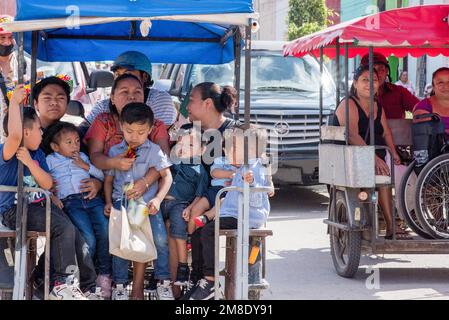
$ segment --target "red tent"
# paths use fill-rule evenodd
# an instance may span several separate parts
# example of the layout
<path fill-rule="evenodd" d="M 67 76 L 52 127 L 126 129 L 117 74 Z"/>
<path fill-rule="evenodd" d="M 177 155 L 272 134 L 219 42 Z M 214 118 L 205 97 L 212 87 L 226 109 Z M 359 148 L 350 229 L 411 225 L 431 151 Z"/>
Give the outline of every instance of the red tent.
<path fill-rule="evenodd" d="M 448 21 L 449 5 L 442 5 L 428 5 L 397 9 L 383 12 L 345 22 L 307 36 L 291 41 L 284 46 L 284 56 L 288 55 L 300 57 L 310 53 L 319 57 L 319 48 L 324 47 L 324 55 L 335 59 L 336 53 L 335 45 L 338 38 L 340 44 L 349 43 L 349 57 L 366 54 L 369 46 L 374 46 L 376 51 L 388 56 L 393 54 L 397 57 L 403 57 L 409 54 L 415 58 L 425 54 L 432 56 L 442 55 L 449 56 L 449 26 Z M 341 45 L 340 55 L 344 55 L 343 45 Z"/>

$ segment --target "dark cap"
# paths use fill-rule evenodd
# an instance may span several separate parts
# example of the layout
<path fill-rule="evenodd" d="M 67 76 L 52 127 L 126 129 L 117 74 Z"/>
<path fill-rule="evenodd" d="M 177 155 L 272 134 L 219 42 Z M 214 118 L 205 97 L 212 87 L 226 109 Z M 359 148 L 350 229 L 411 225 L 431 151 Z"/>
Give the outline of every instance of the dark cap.
<path fill-rule="evenodd" d="M 389 68 L 389 64 L 388 61 L 384 55 L 380 53 L 376 52 L 374 52 L 373 55 L 373 64 L 383 64 L 388 68 Z M 369 54 L 365 54 L 362 58 L 361 61 L 360 65 L 369 65 Z"/>

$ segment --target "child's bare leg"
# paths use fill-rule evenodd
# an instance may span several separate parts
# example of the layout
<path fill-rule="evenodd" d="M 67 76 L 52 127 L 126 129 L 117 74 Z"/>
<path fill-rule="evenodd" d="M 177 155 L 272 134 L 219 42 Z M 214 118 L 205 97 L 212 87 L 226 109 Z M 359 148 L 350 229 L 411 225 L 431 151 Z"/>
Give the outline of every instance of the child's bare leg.
<path fill-rule="evenodd" d="M 216 210 L 215 206 L 205 212 L 204 215 L 209 219 L 207 220 L 211 221 L 215 218 L 216 214 Z M 220 198 L 220 202 L 222 203 L 224 199 L 223 197 L 221 200 Z"/>
<path fill-rule="evenodd" d="M 179 263 L 187 263 L 187 255 L 186 244 L 186 240 L 180 239 L 174 239 L 176 243 L 177 253 Z"/>
<path fill-rule="evenodd" d="M 209 203 L 207 199 L 208 198 L 203 197 L 192 207 L 190 221 L 189 219 L 188 226 L 188 233 L 191 234 L 196 230 L 196 226 L 193 220 L 194 218 L 199 216 L 203 214 L 206 211 L 210 209 Z"/>
<path fill-rule="evenodd" d="M 133 298 L 142 299 L 144 298 L 144 281 L 145 271 L 147 264 L 133 261 L 133 276 L 132 293 L 131 295 Z"/>

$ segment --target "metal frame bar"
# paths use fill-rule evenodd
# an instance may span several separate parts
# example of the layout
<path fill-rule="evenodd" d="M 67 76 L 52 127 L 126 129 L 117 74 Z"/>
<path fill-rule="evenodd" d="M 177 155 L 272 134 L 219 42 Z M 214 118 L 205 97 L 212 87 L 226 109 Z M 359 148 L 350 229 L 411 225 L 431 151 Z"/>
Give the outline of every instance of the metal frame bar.
<path fill-rule="evenodd" d="M 37 80 L 37 56 L 38 36 L 38 32 L 33 30 L 32 35 L 32 43 L 31 64 L 31 88 L 34 88 L 35 85 Z M 34 102 L 33 89 L 32 91 L 31 89 L 29 102 L 30 106 L 34 106 Z"/>
<path fill-rule="evenodd" d="M 234 63 L 234 87 L 236 90 L 237 97 L 236 98 L 236 104 L 235 111 L 238 119 L 240 116 L 239 108 L 240 106 L 240 86 L 241 78 L 240 80 L 241 66 L 241 42 L 242 36 L 240 32 L 240 28 L 237 28 L 236 32 L 234 36 L 235 50 L 234 54 L 235 58 Z"/>
<path fill-rule="evenodd" d="M 50 34 L 46 33 L 45 39 L 70 40 L 87 40 L 85 39 L 94 40 L 100 40 L 109 41 L 113 40 L 136 41 L 142 41 L 173 42 L 196 42 L 219 43 L 222 41 L 222 37 L 218 38 L 181 38 L 175 37 L 171 38 L 163 37 L 146 37 L 124 36 L 98 36 L 92 35 L 88 36 L 74 35 L 54 34 Z"/>
<path fill-rule="evenodd" d="M 215 279 L 214 286 L 215 287 L 214 294 L 214 299 L 217 300 L 219 299 L 218 291 L 219 293 L 219 278 L 220 274 L 219 267 L 219 253 L 220 245 L 219 247 L 220 231 L 220 213 L 221 203 L 220 199 L 221 195 L 225 192 L 236 191 L 242 193 L 244 192 L 244 188 L 234 187 L 236 186 L 231 186 L 220 189 L 215 199 L 216 216 L 214 222 L 215 223 L 214 228 L 215 245 L 214 274 Z M 250 188 L 250 192 L 267 192 L 272 191 L 272 188 L 268 187 L 254 187 Z M 238 273 L 234 278 L 236 282 L 235 286 L 237 294 L 238 288 Z M 242 212 L 241 197 L 239 197 L 239 216 Z M 246 277 L 246 289 L 248 292 L 248 277 Z M 235 272 L 238 272 L 238 265 L 236 262 L 236 270 L 232 270 Z M 248 266 L 248 255 L 245 260 Z M 249 228 L 248 231 L 248 236 L 247 241 L 249 241 Z M 238 251 L 237 252 L 237 261 L 239 258 Z M 235 295 L 236 300 L 240 298 Z M 239 230 L 237 230 L 237 235 L 238 237 Z M 238 243 L 236 243 L 237 249 L 238 250 Z M 246 291 L 246 296 L 248 294 Z"/>
<path fill-rule="evenodd" d="M 323 114 L 323 66 L 324 62 L 323 51 L 323 47 L 320 47 L 320 62 L 319 60 L 320 68 L 320 79 L 319 98 L 319 136 L 320 144 L 322 141 L 321 132 L 322 132 Z"/>
<path fill-rule="evenodd" d="M 46 201 L 46 224 L 45 235 L 46 239 L 45 248 L 45 255 L 44 278 L 44 286 L 45 284 L 44 294 L 45 300 L 48 300 L 49 293 L 50 275 L 50 236 L 51 214 L 51 200 L 49 194 L 44 189 L 31 187 L 24 187 L 23 190 L 24 193 L 33 192 L 39 192 L 45 195 Z M 10 186 L 0 185 L 0 192 L 18 192 L 18 187 L 14 186 Z M 15 272 L 14 289 L 16 291 L 16 274 Z M 27 278 L 22 274 L 23 281 Z M 25 235 L 25 242 L 27 239 L 27 235 Z M 16 299 L 14 295 L 12 299 Z M 25 249 L 25 253 L 27 252 Z"/>
<path fill-rule="evenodd" d="M 25 297 L 25 279 L 24 275 L 26 271 L 27 238 L 26 240 L 27 230 L 27 216 L 25 207 L 23 189 L 24 191 L 23 180 L 24 167 L 22 162 L 18 161 L 18 177 L 16 217 L 16 233 L 15 254 L 14 281 L 13 300 L 23 300 Z M 23 73 L 24 61 L 24 35 L 22 32 L 17 34 L 18 44 L 18 83 L 23 84 L 24 77 Z M 23 124 L 23 110 L 21 107 L 21 123 Z M 22 126 L 22 138 L 20 146 L 23 146 L 23 125 Z"/>
<path fill-rule="evenodd" d="M 336 107 L 337 107 L 340 101 L 340 56 L 340 46 L 339 37 L 337 37 L 336 40 L 336 55 L 335 59 L 336 63 L 336 82 L 335 80 L 336 88 Z"/>
<path fill-rule="evenodd" d="M 349 81 L 348 83 L 349 68 L 348 55 L 349 51 L 348 47 L 348 43 L 345 43 L 344 46 L 345 53 L 344 62 L 345 82 L 345 139 L 346 145 L 349 145 L 349 87 L 348 89 Z"/>

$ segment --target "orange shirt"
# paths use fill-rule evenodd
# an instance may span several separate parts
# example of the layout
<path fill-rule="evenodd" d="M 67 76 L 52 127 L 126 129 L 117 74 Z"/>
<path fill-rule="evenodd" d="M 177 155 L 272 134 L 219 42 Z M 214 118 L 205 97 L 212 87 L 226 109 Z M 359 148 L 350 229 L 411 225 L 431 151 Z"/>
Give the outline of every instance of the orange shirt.
<path fill-rule="evenodd" d="M 96 117 L 94 121 L 88 130 L 84 138 L 84 143 L 88 144 L 88 141 L 92 139 L 103 142 L 104 145 L 103 154 L 108 155 L 110 148 L 114 145 L 121 143 L 123 140 L 123 134 L 117 124 L 115 120 L 113 115 L 109 113 L 102 113 Z M 152 130 L 148 138 L 151 142 L 156 143 L 160 140 L 165 140 L 169 143 L 169 137 L 166 126 L 162 121 L 155 119 Z"/>

